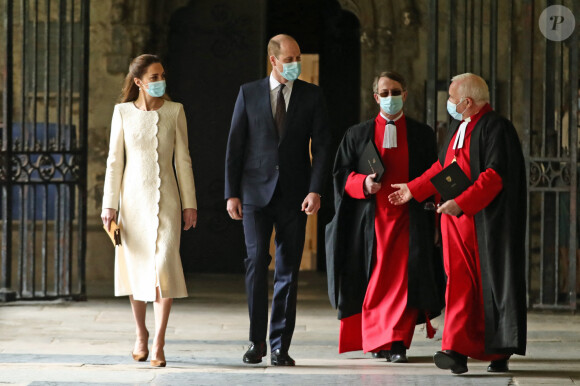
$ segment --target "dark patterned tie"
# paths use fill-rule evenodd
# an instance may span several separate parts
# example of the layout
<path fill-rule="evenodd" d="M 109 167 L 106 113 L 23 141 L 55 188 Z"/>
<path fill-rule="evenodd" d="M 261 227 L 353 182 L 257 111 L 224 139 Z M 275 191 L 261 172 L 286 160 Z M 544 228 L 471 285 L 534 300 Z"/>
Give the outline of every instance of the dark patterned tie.
<path fill-rule="evenodd" d="M 278 93 L 277 98 L 276 109 L 275 120 L 278 133 L 280 139 L 282 138 L 284 131 L 284 127 L 286 115 L 286 104 L 285 99 L 283 94 L 283 90 L 285 86 L 284 84 L 281 84 Z"/>

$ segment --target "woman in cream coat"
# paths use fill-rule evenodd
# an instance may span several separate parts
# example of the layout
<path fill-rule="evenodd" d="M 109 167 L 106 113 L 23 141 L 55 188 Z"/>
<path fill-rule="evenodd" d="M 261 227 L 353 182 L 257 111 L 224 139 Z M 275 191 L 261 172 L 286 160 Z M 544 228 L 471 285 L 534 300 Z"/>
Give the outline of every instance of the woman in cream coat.
<path fill-rule="evenodd" d="M 136 361 L 145 361 L 149 355 L 148 346 L 149 333 L 145 324 L 146 302 L 154 302 L 155 332 L 151 353 L 151 366 L 164 367 L 166 363 L 164 355 L 165 333 L 173 298 L 186 297 L 187 293 L 179 251 L 180 241 L 181 213 L 183 211 L 184 231 L 196 226 L 197 216 L 194 181 L 188 146 L 186 119 L 182 105 L 165 99 L 165 74 L 158 57 L 153 55 L 141 55 L 132 61 L 124 85 L 120 103 L 114 107 L 101 217 L 106 228 L 117 216 L 117 207 L 119 212 L 117 221 L 121 228 L 121 245 L 116 247 L 115 266 L 115 296 L 129 295 L 136 324 L 136 341 L 132 356 Z M 176 174 L 173 169 L 174 160 Z"/>

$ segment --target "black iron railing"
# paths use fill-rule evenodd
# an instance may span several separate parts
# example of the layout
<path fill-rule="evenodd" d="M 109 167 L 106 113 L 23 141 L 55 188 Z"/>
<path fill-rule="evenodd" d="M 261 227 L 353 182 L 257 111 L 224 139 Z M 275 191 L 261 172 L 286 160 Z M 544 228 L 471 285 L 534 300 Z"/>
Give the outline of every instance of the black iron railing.
<path fill-rule="evenodd" d="M 511 120 L 518 130 L 523 147 L 528 177 L 528 216 L 526 238 L 528 308 L 574 310 L 578 309 L 578 265 L 580 258 L 578 235 L 578 141 L 578 105 L 579 97 L 578 68 L 579 64 L 578 39 L 580 32 L 577 26 L 571 36 L 562 41 L 551 39 L 540 32 L 539 21 L 542 11 L 557 2 L 546 0 L 430 0 L 428 14 L 429 27 L 428 46 L 428 74 L 426 86 L 426 111 L 427 123 L 442 133 L 446 130 L 448 122 L 444 107 L 437 105 L 444 101 L 451 77 L 457 73 L 472 72 L 484 77 L 488 82 L 492 107 Z M 564 0 L 556 3 L 571 10 L 576 20 L 580 20 L 580 1 Z"/>
<path fill-rule="evenodd" d="M 5 63 L 3 94 L 3 118 L 0 142 L 0 165 L 2 240 L 1 254 L 0 301 L 35 299 L 84 299 L 86 291 L 85 274 L 86 228 L 87 110 L 87 90 L 89 27 L 89 1 L 66 0 L 4 1 Z"/>

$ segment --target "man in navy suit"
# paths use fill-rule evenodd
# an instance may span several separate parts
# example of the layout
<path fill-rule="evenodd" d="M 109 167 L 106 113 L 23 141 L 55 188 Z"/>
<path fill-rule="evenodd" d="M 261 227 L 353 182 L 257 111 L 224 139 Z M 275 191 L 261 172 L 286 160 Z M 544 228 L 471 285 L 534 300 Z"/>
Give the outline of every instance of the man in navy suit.
<path fill-rule="evenodd" d="M 249 348 L 242 358 L 245 363 L 260 363 L 267 352 L 266 337 L 268 314 L 268 267 L 270 262 L 269 247 L 273 226 L 276 230 L 275 240 L 276 248 L 274 287 L 270 326 L 271 365 L 292 366 L 296 363 L 288 354 L 296 319 L 297 280 L 305 239 L 306 215 L 316 214 L 320 207 L 320 196 L 329 167 L 330 136 L 323 94 L 319 87 L 297 79 L 300 73 L 301 53 L 297 42 L 289 35 L 276 35 L 268 43 L 268 53 L 273 69 L 269 77 L 242 85 L 234 109 L 226 154 L 225 181 L 225 196 L 230 217 L 243 222 L 247 252 L 246 265 L 246 287 L 250 317 Z"/>

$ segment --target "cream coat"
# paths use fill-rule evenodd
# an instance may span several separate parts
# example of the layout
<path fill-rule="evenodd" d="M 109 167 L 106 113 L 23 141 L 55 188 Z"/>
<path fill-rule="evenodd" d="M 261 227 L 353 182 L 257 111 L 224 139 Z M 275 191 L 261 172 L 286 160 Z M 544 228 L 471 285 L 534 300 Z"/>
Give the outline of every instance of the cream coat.
<path fill-rule="evenodd" d="M 113 113 L 110 143 L 104 189 L 103 208 L 119 209 L 118 221 L 121 226 L 122 246 L 116 247 L 115 270 L 115 296 L 133 295 L 134 299 L 144 301 L 154 301 L 156 297 L 155 286 L 159 285 L 162 298 L 173 298 L 186 297 L 187 293 L 179 251 L 181 230 L 182 208 L 197 208 L 194 181 L 188 146 L 187 128 L 183 105 L 165 100 L 162 107 L 155 111 L 141 111 L 131 102 L 116 105 Z M 176 174 L 173 170 L 172 159 L 174 159 Z"/>

